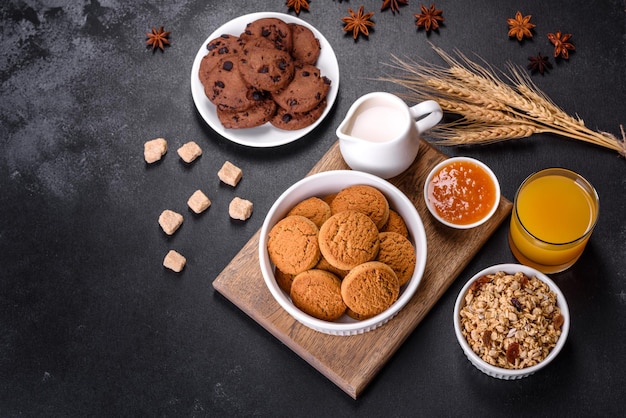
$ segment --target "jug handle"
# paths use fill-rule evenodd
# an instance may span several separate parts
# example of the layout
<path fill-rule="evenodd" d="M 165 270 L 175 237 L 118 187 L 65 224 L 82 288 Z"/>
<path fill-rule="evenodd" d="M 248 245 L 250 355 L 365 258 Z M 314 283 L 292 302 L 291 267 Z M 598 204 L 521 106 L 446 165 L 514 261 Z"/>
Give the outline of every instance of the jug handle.
<path fill-rule="evenodd" d="M 412 119 L 422 118 L 416 121 L 417 130 L 420 134 L 432 128 L 439 123 L 443 116 L 443 113 L 441 108 L 437 102 L 433 100 L 427 100 L 409 108 Z"/>

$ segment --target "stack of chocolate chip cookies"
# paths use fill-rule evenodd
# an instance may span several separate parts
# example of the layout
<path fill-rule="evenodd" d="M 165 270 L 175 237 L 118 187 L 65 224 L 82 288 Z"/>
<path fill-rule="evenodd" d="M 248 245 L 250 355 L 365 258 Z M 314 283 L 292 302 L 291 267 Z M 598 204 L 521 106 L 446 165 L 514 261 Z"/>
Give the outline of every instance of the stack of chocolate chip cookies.
<path fill-rule="evenodd" d="M 268 122 L 279 129 L 296 130 L 310 125 L 322 116 L 327 104 L 326 97 L 332 81 L 324 76 L 316 65 L 321 49 L 319 40 L 308 27 L 295 23 L 287 23 L 277 18 L 262 18 L 249 23 L 241 35 L 224 34 L 207 42 L 208 53 L 200 62 L 199 77 L 207 97 L 216 107 L 219 120 L 225 128 L 231 129 L 256 127 Z"/>
<path fill-rule="evenodd" d="M 383 193 L 370 185 L 355 185 L 344 188 L 334 195 L 308 198 L 295 205 L 269 232 L 267 248 L 270 259 L 275 264 L 275 277 L 280 288 L 289 294 L 294 305 L 304 312 L 318 319 L 334 321 L 346 314 L 355 319 L 362 320 L 378 315 L 391 306 L 397 299 L 401 289 L 412 277 L 416 264 L 415 248 L 410 240 L 406 224 L 400 215 L 392 209 Z"/>

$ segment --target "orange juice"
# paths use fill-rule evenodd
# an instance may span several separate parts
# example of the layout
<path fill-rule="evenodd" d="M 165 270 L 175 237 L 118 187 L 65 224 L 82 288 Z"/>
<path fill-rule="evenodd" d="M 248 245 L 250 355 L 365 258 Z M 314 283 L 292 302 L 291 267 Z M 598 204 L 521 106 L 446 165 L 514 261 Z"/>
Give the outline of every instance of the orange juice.
<path fill-rule="evenodd" d="M 531 176 L 522 183 L 516 195 L 511 221 L 509 240 L 512 252 L 519 261 L 546 273 L 553 273 L 567 269 L 580 257 L 595 225 L 599 207 L 598 197 L 594 189 L 585 179 L 573 172 L 563 169 L 546 169 Z"/>

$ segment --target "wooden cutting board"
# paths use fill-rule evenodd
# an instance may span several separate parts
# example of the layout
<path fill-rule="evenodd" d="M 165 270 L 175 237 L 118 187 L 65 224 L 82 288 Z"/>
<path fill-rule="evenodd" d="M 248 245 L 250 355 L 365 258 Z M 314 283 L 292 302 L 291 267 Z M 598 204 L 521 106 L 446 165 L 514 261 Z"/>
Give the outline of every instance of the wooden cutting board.
<path fill-rule="evenodd" d="M 295 320 L 274 300 L 265 284 L 259 267 L 258 248 L 260 230 L 255 234 L 213 282 L 214 288 L 325 376 L 356 400 L 367 385 L 417 326 L 486 241 L 511 211 L 512 203 L 503 197 L 495 214 L 487 223 L 470 230 L 454 230 L 439 223 L 429 213 L 422 196 L 423 184 L 430 169 L 447 157 L 422 139 L 417 159 L 407 171 L 389 181 L 405 193 L 415 205 L 424 224 L 427 238 L 427 261 L 423 279 L 415 295 L 398 315 L 381 327 L 364 334 L 353 336 L 332 336 L 309 329 Z M 342 159 L 337 141 L 308 174 L 339 169 L 350 169 Z"/>

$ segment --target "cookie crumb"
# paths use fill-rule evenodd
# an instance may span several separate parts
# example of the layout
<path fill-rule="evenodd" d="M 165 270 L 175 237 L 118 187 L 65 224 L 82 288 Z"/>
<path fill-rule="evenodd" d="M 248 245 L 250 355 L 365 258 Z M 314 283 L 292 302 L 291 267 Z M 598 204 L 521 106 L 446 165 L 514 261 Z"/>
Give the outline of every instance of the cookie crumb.
<path fill-rule="evenodd" d="M 186 264 L 186 258 L 182 255 L 174 250 L 170 250 L 166 255 L 163 261 L 163 266 L 177 273 L 182 271 Z"/>
<path fill-rule="evenodd" d="M 199 214 L 206 210 L 211 204 L 210 199 L 200 190 L 196 190 L 190 197 L 187 202 L 188 206 L 197 214 Z"/>
<path fill-rule="evenodd" d="M 146 162 L 150 164 L 160 160 L 167 151 L 167 141 L 163 138 L 158 138 L 145 142 L 144 147 L 144 158 Z"/>
<path fill-rule="evenodd" d="M 242 170 L 230 162 L 226 161 L 221 168 L 218 173 L 218 177 L 219 177 L 221 181 L 233 187 L 235 187 L 238 183 L 242 177 Z"/>
<path fill-rule="evenodd" d="M 191 163 L 202 154 L 202 149 L 193 141 L 191 141 L 186 143 L 177 150 L 178 155 L 187 163 Z"/>
<path fill-rule="evenodd" d="M 158 221 L 160 225 L 164 232 L 168 235 L 172 235 L 180 227 L 183 222 L 183 216 L 176 212 L 169 210 L 164 210 L 159 217 Z"/>
<path fill-rule="evenodd" d="M 236 197 L 229 203 L 229 214 L 231 218 L 240 220 L 244 221 L 248 219 L 251 215 L 253 210 L 253 205 L 250 201 Z"/>

